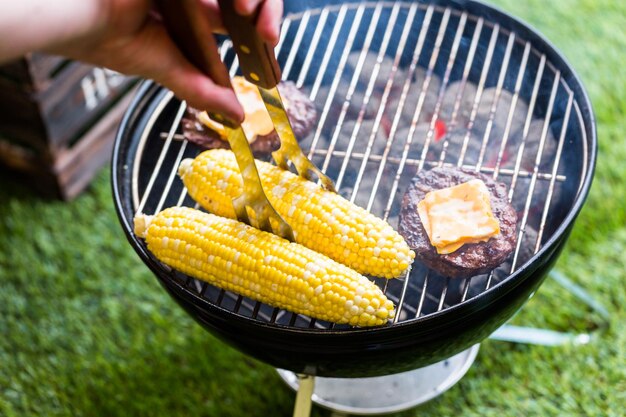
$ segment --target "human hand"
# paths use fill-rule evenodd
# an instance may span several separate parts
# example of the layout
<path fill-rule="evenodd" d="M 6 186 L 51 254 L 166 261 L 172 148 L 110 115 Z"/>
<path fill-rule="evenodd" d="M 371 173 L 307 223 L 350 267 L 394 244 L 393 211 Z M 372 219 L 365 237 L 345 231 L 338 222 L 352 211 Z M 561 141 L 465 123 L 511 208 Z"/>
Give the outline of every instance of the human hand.
<path fill-rule="evenodd" d="M 229 118 L 236 120 L 243 120 L 243 111 L 233 91 L 217 85 L 209 77 L 202 73 L 185 58 L 169 36 L 159 16 L 154 12 L 151 0 L 99 0 L 99 9 L 89 30 L 80 36 L 52 44 L 46 49 L 51 52 L 112 69 L 127 74 L 133 74 L 152 79 L 170 89 L 179 97 L 186 100 L 191 106 L 214 112 L 222 113 Z M 279 37 L 279 26 L 282 15 L 282 0 L 235 0 L 235 10 L 242 15 L 250 15 L 260 7 L 257 23 L 257 30 L 260 36 L 272 45 L 276 45 Z M 225 33 L 216 0 L 200 0 L 212 28 L 219 33 Z"/>

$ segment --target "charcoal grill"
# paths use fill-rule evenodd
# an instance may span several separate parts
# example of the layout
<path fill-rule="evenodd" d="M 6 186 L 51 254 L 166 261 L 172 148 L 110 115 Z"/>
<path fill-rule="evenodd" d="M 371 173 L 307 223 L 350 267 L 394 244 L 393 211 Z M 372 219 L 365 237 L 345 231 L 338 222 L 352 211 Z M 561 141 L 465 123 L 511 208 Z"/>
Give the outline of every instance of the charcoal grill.
<path fill-rule="evenodd" d="M 458 367 L 449 372 L 461 377 L 475 356 L 476 345 L 509 319 L 538 288 L 559 255 L 587 195 L 592 180 L 596 154 L 596 137 L 592 108 L 581 83 L 565 59 L 541 35 L 503 12 L 475 1 L 392 2 L 325 3 L 286 14 L 277 53 L 284 77 L 297 83 L 318 106 L 319 120 L 316 130 L 301 142 L 309 157 L 333 179 L 341 194 L 397 226 L 402 194 L 417 171 L 437 166 L 459 166 L 483 172 L 509 185 L 509 198 L 518 212 L 518 244 L 510 259 L 491 273 L 458 280 L 440 276 L 416 262 L 403 278 L 389 281 L 375 280 L 398 307 L 394 322 L 379 328 L 361 329 L 327 323 L 267 306 L 183 275 L 156 260 L 132 231 L 132 218 L 138 211 L 151 214 L 171 205 L 194 205 L 175 173 L 180 161 L 201 151 L 183 138 L 180 122 L 186 106 L 166 90 L 150 82 L 144 83 L 122 123 L 115 144 L 112 165 L 113 194 L 120 221 L 131 245 L 173 298 L 204 327 L 240 350 L 278 368 L 300 374 L 340 378 L 371 377 L 401 373 L 464 355 Z M 234 76 L 238 70 L 237 60 L 228 40 L 221 42 L 220 54 Z"/>

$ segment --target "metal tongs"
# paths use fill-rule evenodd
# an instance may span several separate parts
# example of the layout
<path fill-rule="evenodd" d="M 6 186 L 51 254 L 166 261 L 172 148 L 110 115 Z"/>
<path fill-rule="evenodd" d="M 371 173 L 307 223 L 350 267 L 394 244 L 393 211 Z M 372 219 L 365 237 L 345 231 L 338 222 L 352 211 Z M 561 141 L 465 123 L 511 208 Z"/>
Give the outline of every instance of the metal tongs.
<path fill-rule="evenodd" d="M 232 0 L 219 0 L 222 20 L 231 37 L 243 74 L 248 81 L 258 86 L 262 98 L 273 122 L 281 143 L 280 148 L 271 154 L 277 165 L 284 169 L 288 168 L 288 161 L 292 162 L 300 176 L 312 180 L 315 173 L 324 188 L 335 191 L 333 182 L 325 175 L 305 156 L 294 135 L 277 87 L 281 77 L 281 72 L 275 57 L 273 48 L 258 36 L 255 26 L 258 13 L 248 16 L 241 16 L 235 12 Z M 167 30 L 187 59 L 221 86 L 232 88 L 230 78 L 225 66 L 221 63 L 215 39 L 208 21 L 201 6 L 200 0 L 157 0 L 156 2 Z M 249 143 L 241 126 L 221 114 L 210 113 L 209 117 L 227 127 L 229 144 L 234 153 L 243 178 L 243 193 L 232 201 L 239 220 L 293 241 L 293 232 L 291 228 L 271 205 L 264 192 Z M 251 223 L 248 208 L 253 212 L 256 224 Z"/>

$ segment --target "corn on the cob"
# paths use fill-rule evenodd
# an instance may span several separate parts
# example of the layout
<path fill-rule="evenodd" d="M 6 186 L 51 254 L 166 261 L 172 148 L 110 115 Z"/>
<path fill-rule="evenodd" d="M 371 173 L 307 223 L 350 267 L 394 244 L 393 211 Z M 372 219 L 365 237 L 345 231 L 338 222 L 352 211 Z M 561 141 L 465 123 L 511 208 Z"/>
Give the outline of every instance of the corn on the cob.
<path fill-rule="evenodd" d="M 303 246 L 249 226 L 243 223 L 185 207 L 172 207 L 153 216 L 139 215 L 135 217 L 135 234 L 145 239 L 149 250 L 161 261 L 177 270 L 220 287 L 262 302 L 297 313 L 336 323 L 346 323 L 356 326 L 372 326 L 384 324 L 395 315 L 394 305 L 375 284 L 355 271 Z"/>
<path fill-rule="evenodd" d="M 386 278 L 397 278 L 408 268 L 415 255 L 403 239 L 388 223 L 346 200 L 338 194 L 324 190 L 314 183 L 266 162 L 257 161 L 260 178 L 269 200 L 277 211 L 293 229 L 296 242 L 300 243 L 354 269 L 359 273 Z M 208 211 L 224 217 L 237 218 L 231 200 L 242 193 L 242 179 L 233 153 L 227 150 L 213 149 L 202 153 L 195 158 L 182 161 L 178 171 L 192 198 Z"/>

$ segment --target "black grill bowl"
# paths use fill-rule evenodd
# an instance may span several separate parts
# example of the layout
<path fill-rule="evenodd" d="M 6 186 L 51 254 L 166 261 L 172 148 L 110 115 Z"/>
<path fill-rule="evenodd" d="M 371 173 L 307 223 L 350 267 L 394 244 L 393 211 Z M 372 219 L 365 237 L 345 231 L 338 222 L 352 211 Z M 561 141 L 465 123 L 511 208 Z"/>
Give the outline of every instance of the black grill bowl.
<path fill-rule="evenodd" d="M 183 188 L 181 181 L 171 176 L 178 158 L 196 155 L 200 150 L 181 141 L 172 141 L 168 152 L 162 153 L 165 141 L 162 136 L 174 127 L 179 135 L 180 129 L 175 122 L 180 102 L 164 89 L 150 82 L 143 84 L 120 126 L 113 152 L 112 185 L 117 213 L 130 244 L 168 292 L 187 312 L 212 333 L 244 352 L 273 366 L 297 372 L 329 377 L 363 377 L 390 374 L 417 368 L 445 359 L 481 341 L 509 319 L 540 286 L 562 249 L 589 190 L 593 176 L 597 146 L 593 113 L 587 96 L 579 80 L 562 56 L 542 37 L 527 26 L 502 12 L 477 2 L 436 2 L 432 3 L 402 3 L 400 21 L 412 4 L 417 8 L 416 33 L 430 14 L 431 29 L 425 32 L 423 53 L 416 66 L 449 84 L 464 78 L 463 70 L 478 21 L 486 32 L 477 38 L 476 63 L 466 77 L 469 83 L 479 84 L 483 62 L 487 59 L 490 39 L 495 41 L 483 88 L 498 88 L 500 64 L 507 61 L 508 69 L 499 88 L 519 97 L 520 103 L 536 102 L 531 117 L 549 119 L 548 132 L 562 145 L 549 165 L 537 164 L 527 172 L 501 170 L 497 179 L 511 185 L 512 177 L 518 177 L 519 202 L 513 201 L 520 214 L 520 237 L 527 236 L 531 229 L 540 231 L 539 243 L 523 241 L 518 251 L 518 261 L 489 275 L 462 280 L 440 278 L 416 263 L 410 278 L 387 284 L 396 304 L 402 301 L 398 322 L 379 328 L 363 329 L 329 325 L 271 308 L 220 290 L 174 271 L 157 261 L 133 233 L 132 220 L 144 192 L 149 186 L 153 192 L 144 200 L 141 211 L 151 214 L 158 208 L 177 204 Z M 288 27 L 279 58 L 281 65 L 290 59 L 292 68 L 300 68 L 317 49 L 307 43 L 315 39 L 314 30 L 305 30 L 299 44 L 294 44 L 298 28 L 303 16 L 311 23 L 320 16 L 314 11 L 309 15 L 297 11 L 287 17 L 293 23 Z M 310 73 L 326 72 L 319 85 L 323 88 L 331 83 L 341 64 L 342 48 L 336 46 L 330 54 L 327 67 Z M 377 2 L 328 6 L 330 24 L 337 13 L 344 13 L 348 21 L 358 7 L 366 7 L 365 18 Z M 457 24 L 465 12 L 467 20 L 454 65 L 446 66 Z M 452 32 L 441 44 L 441 59 L 429 59 L 437 48 L 437 33 L 446 18 Z M 391 198 L 398 202 L 416 168 L 409 164 Z M 295 69 L 287 78 L 300 79 L 305 89 L 315 84 L 314 75 L 298 77 Z M 417 34 L 407 42 L 407 57 L 401 56 L 400 67 L 407 68 L 412 52 L 411 42 L 418 42 Z M 394 2 L 381 3 L 381 22 L 388 18 Z M 425 158 L 414 163 L 421 168 L 438 162 L 425 152 Z M 542 65 L 544 70 L 537 92 L 533 92 L 533 78 Z M 528 73 L 516 88 L 519 65 L 526 65 Z M 547 189 L 533 188 L 533 181 L 551 183 Z M 324 153 L 313 153 L 313 161 L 322 165 Z M 493 167 L 486 164 L 478 168 L 490 174 L 494 173 Z M 389 214 L 393 226 L 397 212 L 397 206 Z M 411 145 L 420 150 L 426 145 L 417 140 Z M 193 205 L 189 197 L 183 197 L 182 204 Z M 226 63 L 232 62 L 232 54 L 225 53 Z M 537 213 L 532 207 L 546 207 Z M 491 37 L 495 27 L 499 37 Z M 351 49 L 358 51 L 358 41 Z M 327 118 L 326 124 L 337 123 Z"/>

